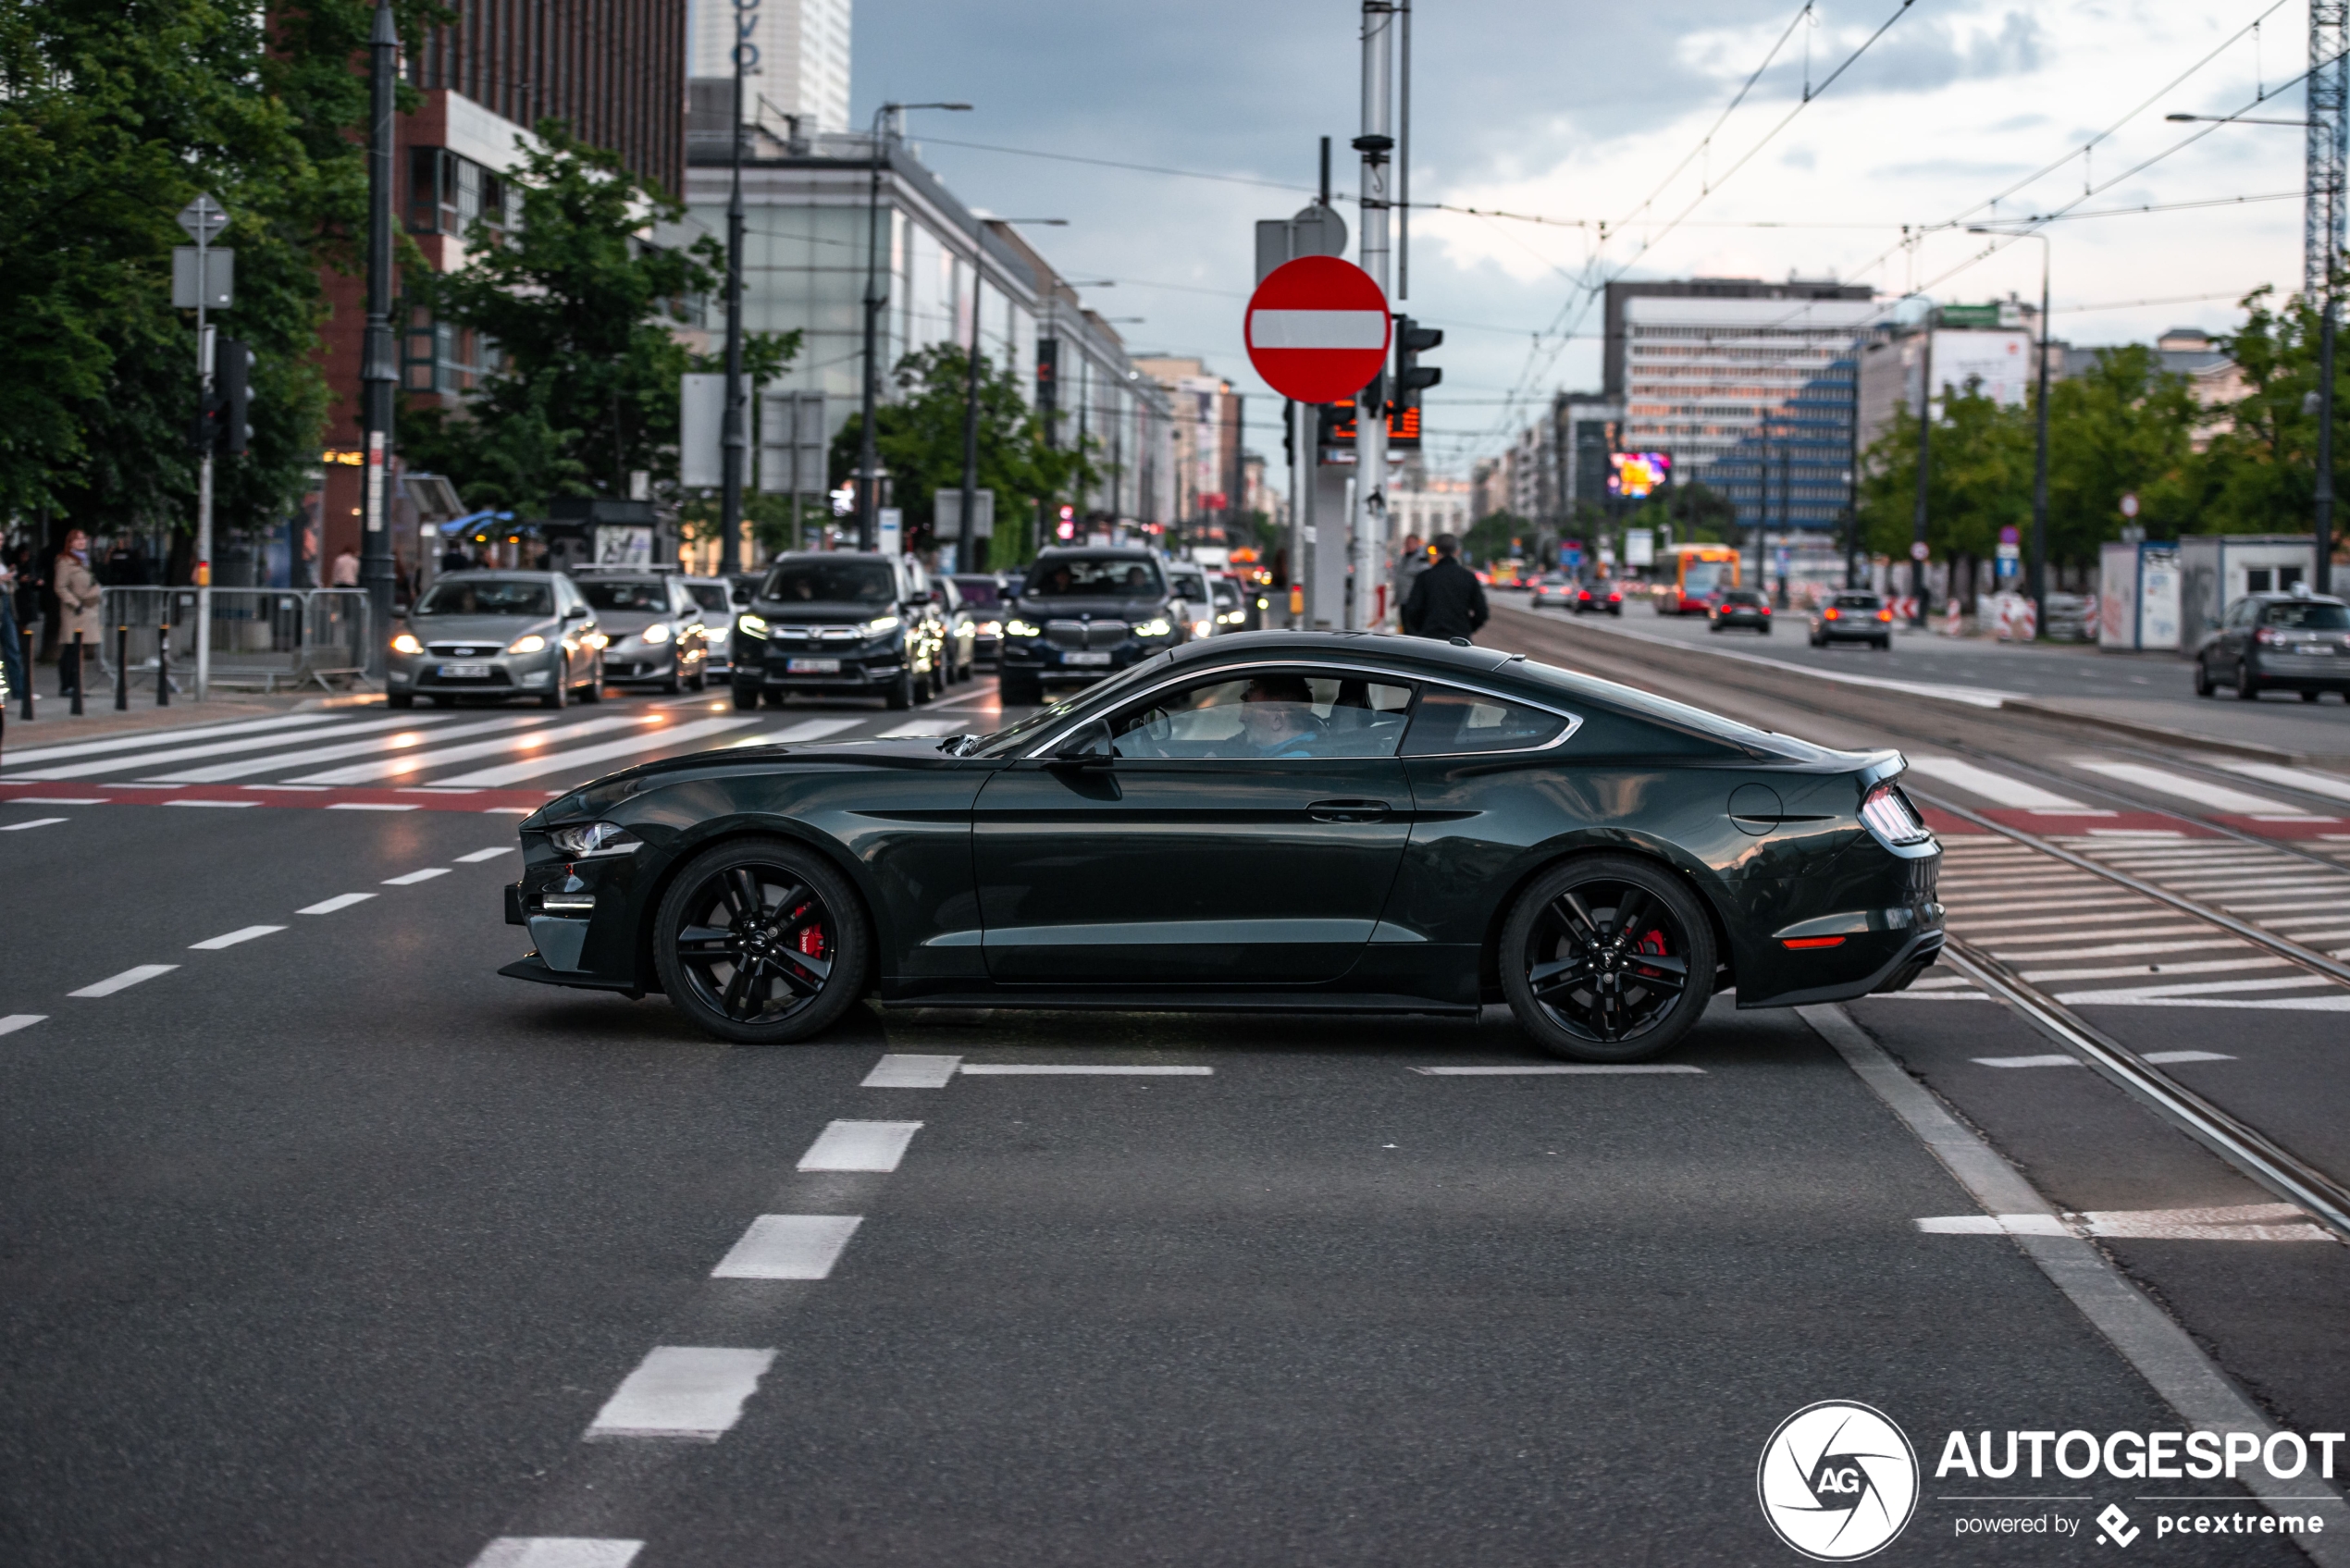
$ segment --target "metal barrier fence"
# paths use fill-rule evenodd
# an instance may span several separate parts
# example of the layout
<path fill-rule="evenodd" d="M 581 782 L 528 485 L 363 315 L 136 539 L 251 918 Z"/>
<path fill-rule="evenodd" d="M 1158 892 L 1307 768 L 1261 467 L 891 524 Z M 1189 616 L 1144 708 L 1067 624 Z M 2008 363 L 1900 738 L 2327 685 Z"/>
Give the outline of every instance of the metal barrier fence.
<path fill-rule="evenodd" d="M 370 610 L 365 590 L 352 588 L 279 589 L 211 588 L 208 628 L 209 681 L 214 685 L 275 690 L 280 684 L 293 689 L 313 684 L 328 690 L 363 679 L 370 647 Z M 130 684 L 155 686 L 159 652 L 173 692 L 192 689 L 196 677 L 201 595 L 192 587 L 134 586 L 105 588 L 103 668 L 111 677 L 123 628 L 128 627 L 127 670 Z"/>

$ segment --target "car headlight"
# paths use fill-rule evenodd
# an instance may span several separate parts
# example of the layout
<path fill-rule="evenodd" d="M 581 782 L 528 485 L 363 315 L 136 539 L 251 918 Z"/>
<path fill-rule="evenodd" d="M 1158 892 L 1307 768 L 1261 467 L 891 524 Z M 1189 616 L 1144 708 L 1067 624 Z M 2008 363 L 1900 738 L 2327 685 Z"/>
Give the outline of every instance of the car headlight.
<path fill-rule="evenodd" d="M 745 612 L 737 617 L 735 624 L 736 630 L 748 636 L 765 639 L 769 631 L 769 623 L 761 617 L 753 613 Z"/>
<path fill-rule="evenodd" d="M 641 640 L 648 645 L 659 645 L 668 642 L 671 637 L 671 631 L 668 624 L 656 623 L 646 626 L 640 634 Z"/>
<path fill-rule="evenodd" d="M 391 651 L 405 655 L 418 654 L 424 651 L 422 645 L 413 634 L 404 631 L 396 635 L 390 641 Z"/>
<path fill-rule="evenodd" d="M 867 637 L 878 636 L 896 629 L 901 624 L 900 618 L 895 615 L 888 615 L 876 618 L 860 625 L 858 630 L 860 635 Z"/>
<path fill-rule="evenodd" d="M 976 629 L 979 636 L 995 636 L 1002 635 L 1003 623 L 997 621 L 988 621 L 979 623 Z"/>
<path fill-rule="evenodd" d="M 568 858 L 579 859 L 631 853 L 642 846 L 641 841 L 619 824 L 600 821 L 582 824 L 571 824 L 550 829 L 548 835 L 550 844 Z"/>
<path fill-rule="evenodd" d="M 592 631 L 583 636 L 582 642 L 597 649 L 602 649 L 609 646 L 611 639 L 607 635 L 600 631 Z"/>
<path fill-rule="evenodd" d="M 1212 634 L 1214 622 L 1205 619 L 1201 619 L 1194 623 L 1193 630 L 1195 636 L 1206 637 Z"/>
<path fill-rule="evenodd" d="M 1040 627 L 1024 620 L 1015 617 L 1004 623 L 1005 634 L 1011 636 L 1023 637 L 1033 637 L 1042 635 Z"/>
<path fill-rule="evenodd" d="M 1132 630 L 1137 636 L 1145 638 L 1164 636 L 1171 635 L 1173 628 L 1169 621 L 1163 617 L 1156 617 L 1151 620 L 1135 625 Z"/>
<path fill-rule="evenodd" d="M 530 634 L 518 638 L 508 647 L 507 653 L 516 655 L 536 653 L 543 650 L 548 646 L 544 636 L 537 634 Z"/>

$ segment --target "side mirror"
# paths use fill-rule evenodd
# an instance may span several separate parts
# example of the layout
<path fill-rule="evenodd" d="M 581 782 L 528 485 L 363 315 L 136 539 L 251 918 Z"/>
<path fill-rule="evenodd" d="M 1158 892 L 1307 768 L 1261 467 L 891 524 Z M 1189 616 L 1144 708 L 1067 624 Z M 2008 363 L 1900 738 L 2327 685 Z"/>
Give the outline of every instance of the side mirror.
<path fill-rule="evenodd" d="M 570 621 L 587 618 L 590 612 L 588 607 L 584 605 L 575 604 L 563 613 L 563 620 Z"/>
<path fill-rule="evenodd" d="M 1087 768 L 1105 768 L 1114 765 L 1115 754 L 1112 739 L 1107 720 L 1096 720 L 1070 734 L 1046 759 L 1054 766 Z"/>

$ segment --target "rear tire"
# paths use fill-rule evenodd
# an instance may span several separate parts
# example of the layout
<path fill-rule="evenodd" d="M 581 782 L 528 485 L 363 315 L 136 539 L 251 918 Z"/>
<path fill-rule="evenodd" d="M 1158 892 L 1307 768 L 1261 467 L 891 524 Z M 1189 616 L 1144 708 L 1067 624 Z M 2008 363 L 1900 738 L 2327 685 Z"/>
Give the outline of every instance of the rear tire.
<path fill-rule="evenodd" d="M 412 693 L 389 693 L 387 697 L 387 705 L 390 709 L 404 710 L 413 709 L 415 696 Z"/>
<path fill-rule="evenodd" d="M 721 1039 L 746 1044 L 787 1044 L 808 1040 L 830 1026 L 861 996 L 871 952 L 864 909 L 849 884 L 819 855 L 785 840 L 761 837 L 731 840 L 708 849 L 679 870 L 659 907 L 652 935 L 656 969 L 670 1001 L 699 1028 Z"/>
<path fill-rule="evenodd" d="M 2250 673 L 2246 662 L 2239 661 L 2233 688 L 2237 699 L 2246 701 L 2257 700 L 2260 690 L 2259 683 Z"/>
<path fill-rule="evenodd" d="M 1600 855 L 1568 860 L 1541 874 L 1520 895 L 1502 931 L 1498 964 L 1509 1005 L 1520 1027 L 1546 1052 L 1573 1060 L 1620 1063 L 1653 1058 L 1676 1045 L 1703 1013 L 1713 992 L 1716 958 L 1712 928 L 1697 898 L 1674 872 L 1651 860 L 1626 855 Z"/>

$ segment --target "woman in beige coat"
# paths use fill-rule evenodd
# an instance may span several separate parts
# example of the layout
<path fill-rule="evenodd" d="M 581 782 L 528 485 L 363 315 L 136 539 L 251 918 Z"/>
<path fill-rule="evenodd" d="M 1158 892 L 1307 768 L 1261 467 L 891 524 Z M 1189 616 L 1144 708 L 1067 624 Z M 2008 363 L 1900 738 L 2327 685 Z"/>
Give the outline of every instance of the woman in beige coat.
<path fill-rule="evenodd" d="M 71 695 L 83 672 L 74 668 L 73 644 L 77 632 L 82 636 L 82 656 L 93 674 L 104 669 L 104 643 L 103 588 L 89 566 L 89 536 L 77 528 L 68 535 L 63 550 L 54 563 L 52 585 L 60 607 L 59 639 L 60 696 Z"/>

